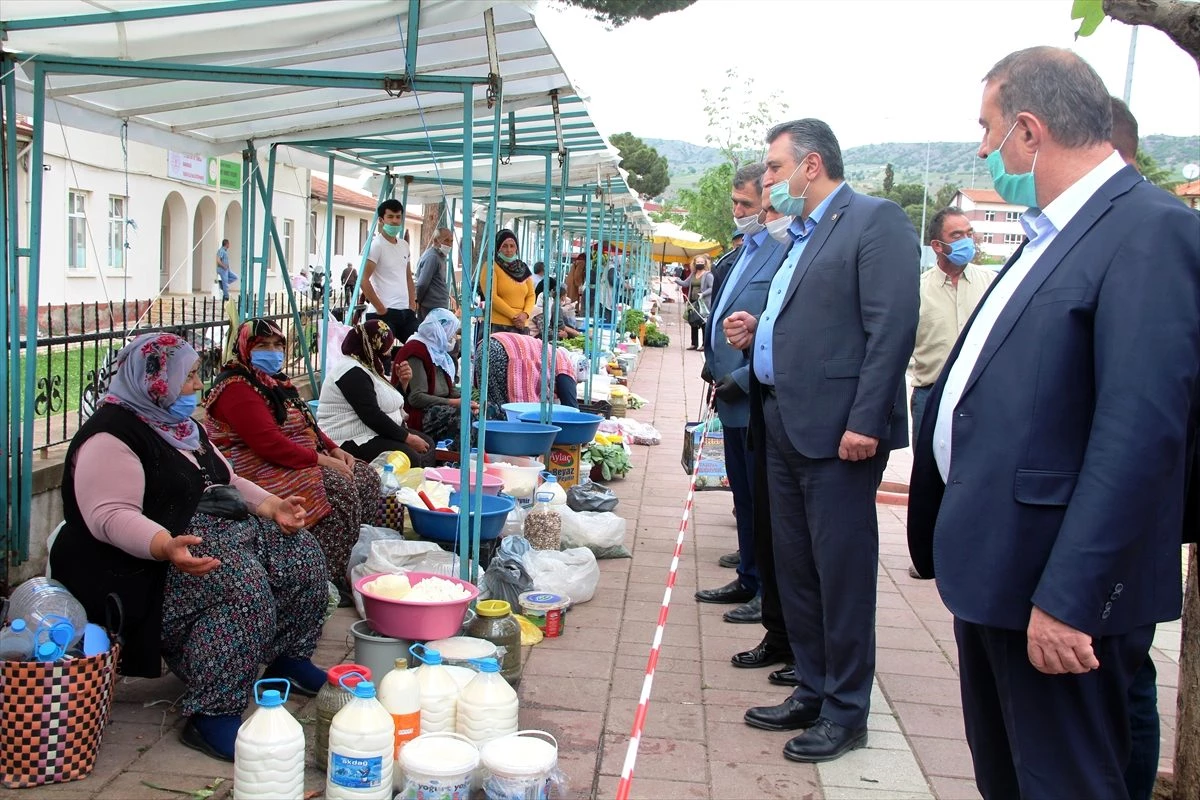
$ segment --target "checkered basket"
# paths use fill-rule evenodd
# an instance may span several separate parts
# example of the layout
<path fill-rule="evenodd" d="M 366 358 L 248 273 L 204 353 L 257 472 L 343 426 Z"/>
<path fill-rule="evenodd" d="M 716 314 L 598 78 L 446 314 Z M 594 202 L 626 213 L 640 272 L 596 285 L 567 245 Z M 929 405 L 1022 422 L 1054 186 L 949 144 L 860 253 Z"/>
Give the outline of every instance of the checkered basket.
<path fill-rule="evenodd" d="M 109 633 L 112 644 L 108 652 L 94 656 L 70 658 L 52 662 L 0 660 L 0 784 L 10 788 L 21 788 L 73 781 L 87 777 L 94 768 L 104 730 L 110 718 L 120 660 L 123 615 L 119 598 L 112 594 L 109 599 Z"/>

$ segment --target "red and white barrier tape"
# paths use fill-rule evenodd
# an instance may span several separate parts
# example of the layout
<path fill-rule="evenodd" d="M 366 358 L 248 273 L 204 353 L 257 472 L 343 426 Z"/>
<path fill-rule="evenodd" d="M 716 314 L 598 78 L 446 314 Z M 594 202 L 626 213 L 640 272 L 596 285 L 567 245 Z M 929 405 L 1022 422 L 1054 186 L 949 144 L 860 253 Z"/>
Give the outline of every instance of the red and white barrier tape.
<path fill-rule="evenodd" d="M 616 800 L 628 800 L 635 764 L 647 714 L 649 700 L 652 689 L 654 675 L 659 657 L 672 594 L 676 579 L 685 536 L 693 507 L 696 485 L 703 447 L 708 437 L 708 425 L 713 415 L 711 404 L 706 402 L 701 421 L 703 434 L 694 454 L 693 469 L 681 519 L 678 534 L 650 652 L 643 684 L 631 731 L 631 735 L 616 793 Z"/>

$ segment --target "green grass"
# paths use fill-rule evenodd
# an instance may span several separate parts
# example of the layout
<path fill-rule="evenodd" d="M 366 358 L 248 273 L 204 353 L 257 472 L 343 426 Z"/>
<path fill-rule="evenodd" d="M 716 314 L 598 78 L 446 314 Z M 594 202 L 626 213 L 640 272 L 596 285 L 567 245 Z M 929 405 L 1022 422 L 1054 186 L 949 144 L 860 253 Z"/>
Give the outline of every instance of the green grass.
<path fill-rule="evenodd" d="M 88 372 L 102 367 L 107 349 L 99 348 L 95 345 L 73 346 L 70 350 L 56 349 L 48 354 L 44 352 L 39 353 L 36 365 L 35 398 L 42 393 L 40 385 L 44 378 L 58 392 L 59 398 L 54 399 L 52 409 L 44 403 L 38 408 L 37 418 L 41 418 L 79 409 L 82 389 L 88 384 Z M 20 358 L 20 373 L 17 379 L 23 391 L 26 361 L 23 354 Z M 52 384 L 57 378 L 57 385 Z"/>

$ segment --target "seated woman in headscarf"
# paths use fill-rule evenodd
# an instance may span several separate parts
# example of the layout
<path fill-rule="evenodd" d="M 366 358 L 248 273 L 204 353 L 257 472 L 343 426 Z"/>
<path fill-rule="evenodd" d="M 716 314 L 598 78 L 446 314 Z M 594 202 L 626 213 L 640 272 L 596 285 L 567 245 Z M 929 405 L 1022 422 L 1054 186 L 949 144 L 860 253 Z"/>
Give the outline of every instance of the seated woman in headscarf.
<path fill-rule="evenodd" d="M 326 676 L 311 660 L 321 629 L 327 598 L 325 561 L 317 541 L 307 532 L 309 499 L 301 496 L 278 497 L 237 474 L 191 417 L 201 387 L 198 353 L 182 339 L 169 333 L 143 334 L 119 352 L 108 395 L 71 440 L 61 489 L 66 521 L 50 551 L 51 572 L 82 604 L 90 620 L 104 621 L 109 594 L 117 594 L 123 606 L 124 640 L 119 671 L 126 676 L 159 677 L 162 658 L 186 686 L 180 708 L 189 719 L 181 734 L 182 743 L 220 760 L 233 761 L 236 734 L 262 664 L 268 664 L 266 676 L 289 679 L 293 694 L 316 695 Z"/>
<path fill-rule="evenodd" d="M 480 290 L 491 312 L 491 327 L 493 332 L 524 332 L 528 327 L 534 304 L 535 290 L 533 277 L 527 265 L 518 258 L 518 246 L 515 234 L 506 228 L 497 233 L 495 247 L 495 261 L 491 269 L 485 270 Z"/>
<path fill-rule="evenodd" d="M 391 352 L 396 339 L 390 328 L 379 320 L 371 320 L 356 326 L 346 335 L 341 348 L 345 357 L 329 364 L 322 386 L 318 411 L 318 422 L 333 440 L 342 442 L 340 447 L 363 461 L 371 461 L 384 452 L 398 451 L 405 452 L 413 467 L 433 466 L 436 454 L 433 439 L 407 426 L 403 395 L 389 380 L 384 360 Z"/>
<path fill-rule="evenodd" d="M 557 320 L 559 339 L 568 338 L 580 335 L 580 331 L 575 328 L 576 320 L 574 309 L 574 303 L 570 300 L 566 288 L 556 289 L 553 279 L 546 279 L 551 285 L 549 290 L 552 295 L 557 294 L 557 302 L 552 301 L 550 305 L 551 320 Z M 543 332 L 542 317 L 544 313 L 544 304 L 540 299 L 538 304 L 534 306 L 531 328 L 531 334 L 540 338 Z"/>
<path fill-rule="evenodd" d="M 330 579 L 348 599 L 347 564 L 351 549 L 357 541 L 361 525 L 374 523 L 380 499 L 379 475 L 367 464 L 357 460 L 322 432 L 307 405 L 282 369 L 287 343 L 282 330 L 269 319 L 249 319 L 239 327 L 233 358 L 222 368 L 205 400 L 206 416 L 204 427 L 209 437 L 241 475 L 278 494 L 300 494 L 309 499 L 308 529 L 320 544 L 326 558 Z"/>
<path fill-rule="evenodd" d="M 540 398 L 541 379 L 543 370 L 542 359 L 543 342 L 539 339 L 519 334 L 503 332 L 492 334 L 487 347 L 489 367 L 487 402 L 498 407 L 510 402 L 537 402 Z M 563 348 L 554 348 L 553 356 L 555 360 L 551 387 L 559 404 L 577 408 L 577 368 L 575 358 Z M 475 374 L 477 385 L 481 375 L 481 360 L 477 360 Z"/>

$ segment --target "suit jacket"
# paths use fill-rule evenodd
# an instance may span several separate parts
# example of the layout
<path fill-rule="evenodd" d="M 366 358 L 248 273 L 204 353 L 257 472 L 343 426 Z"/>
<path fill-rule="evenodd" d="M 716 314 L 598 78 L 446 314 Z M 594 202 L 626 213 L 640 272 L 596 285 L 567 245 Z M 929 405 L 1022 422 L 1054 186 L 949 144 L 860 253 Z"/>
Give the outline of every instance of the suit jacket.
<path fill-rule="evenodd" d="M 768 236 L 752 255 L 735 285 L 724 279 L 718 288 L 714 288 L 711 304 L 712 312 L 704 332 L 704 349 L 706 364 L 715 381 L 730 375 L 747 394 L 739 401 L 730 403 L 718 398 L 716 402 L 717 414 L 725 427 L 745 428 L 749 425 L 750 405 L 750 363 L 747 351 L 737 350 L 726 342 L 724 335 L 719 333 L 722 319 L 737 311 L 744 311 L 756 317 L 762 313 L 772 280 L 788 249 Z M 715 315 L 716 307 L 728 293 L 720 320 Z M 712 342 L 714 328 L 718 330 L 716 347 Z M 724 277 L 728 279 L 729 266 Z"/>
<path fill-rule="evenodd" d="M 730 271 L 736 263 L 742 252 L 744 244 L 725 253 L 714 263 L 711 271 L 714 277 L 714 293 L 720 289 L 721 285 Z"/>
<path fill-rule="evenodd" d="M 905 213 L 893 202 L 857 193 L 846 184 L 839 187 L 812 234 L 794 272 L 774 328 L 772 343 L 778 401 L 790 442 L 796 450 L 808 458 L 837 458 L 840 441 L 847 430 L 879 439 L 880 449 L 896 449 L 908 446 L 905 371 L 913 349 L 919 312 L 919 246 L 915 229 Z M 754 378 L 751 394 L 760 397 L 760 387 Z"/>
<path fill-rule="evenodd" d="M 933 454 L 933 434 L 945 382 L 965 338 L 961 336 L 932 392 L 915 450 L 907 532 L 915 567 L 927 576 L 936 575 L 943 600 L 955 615 L 969 622 L 1015 630 L 1026 629 L 1032 605 L 1092 636 L 1121 634 L 1150 623 L 1178 618 L 1181 608 L 1180 544 L 1200 348 L 1200 219 L 1127 166 L 1105 183 L 1047 247 L 997 319 L 954 411 L 949 485 L 943 484 Z"/>

